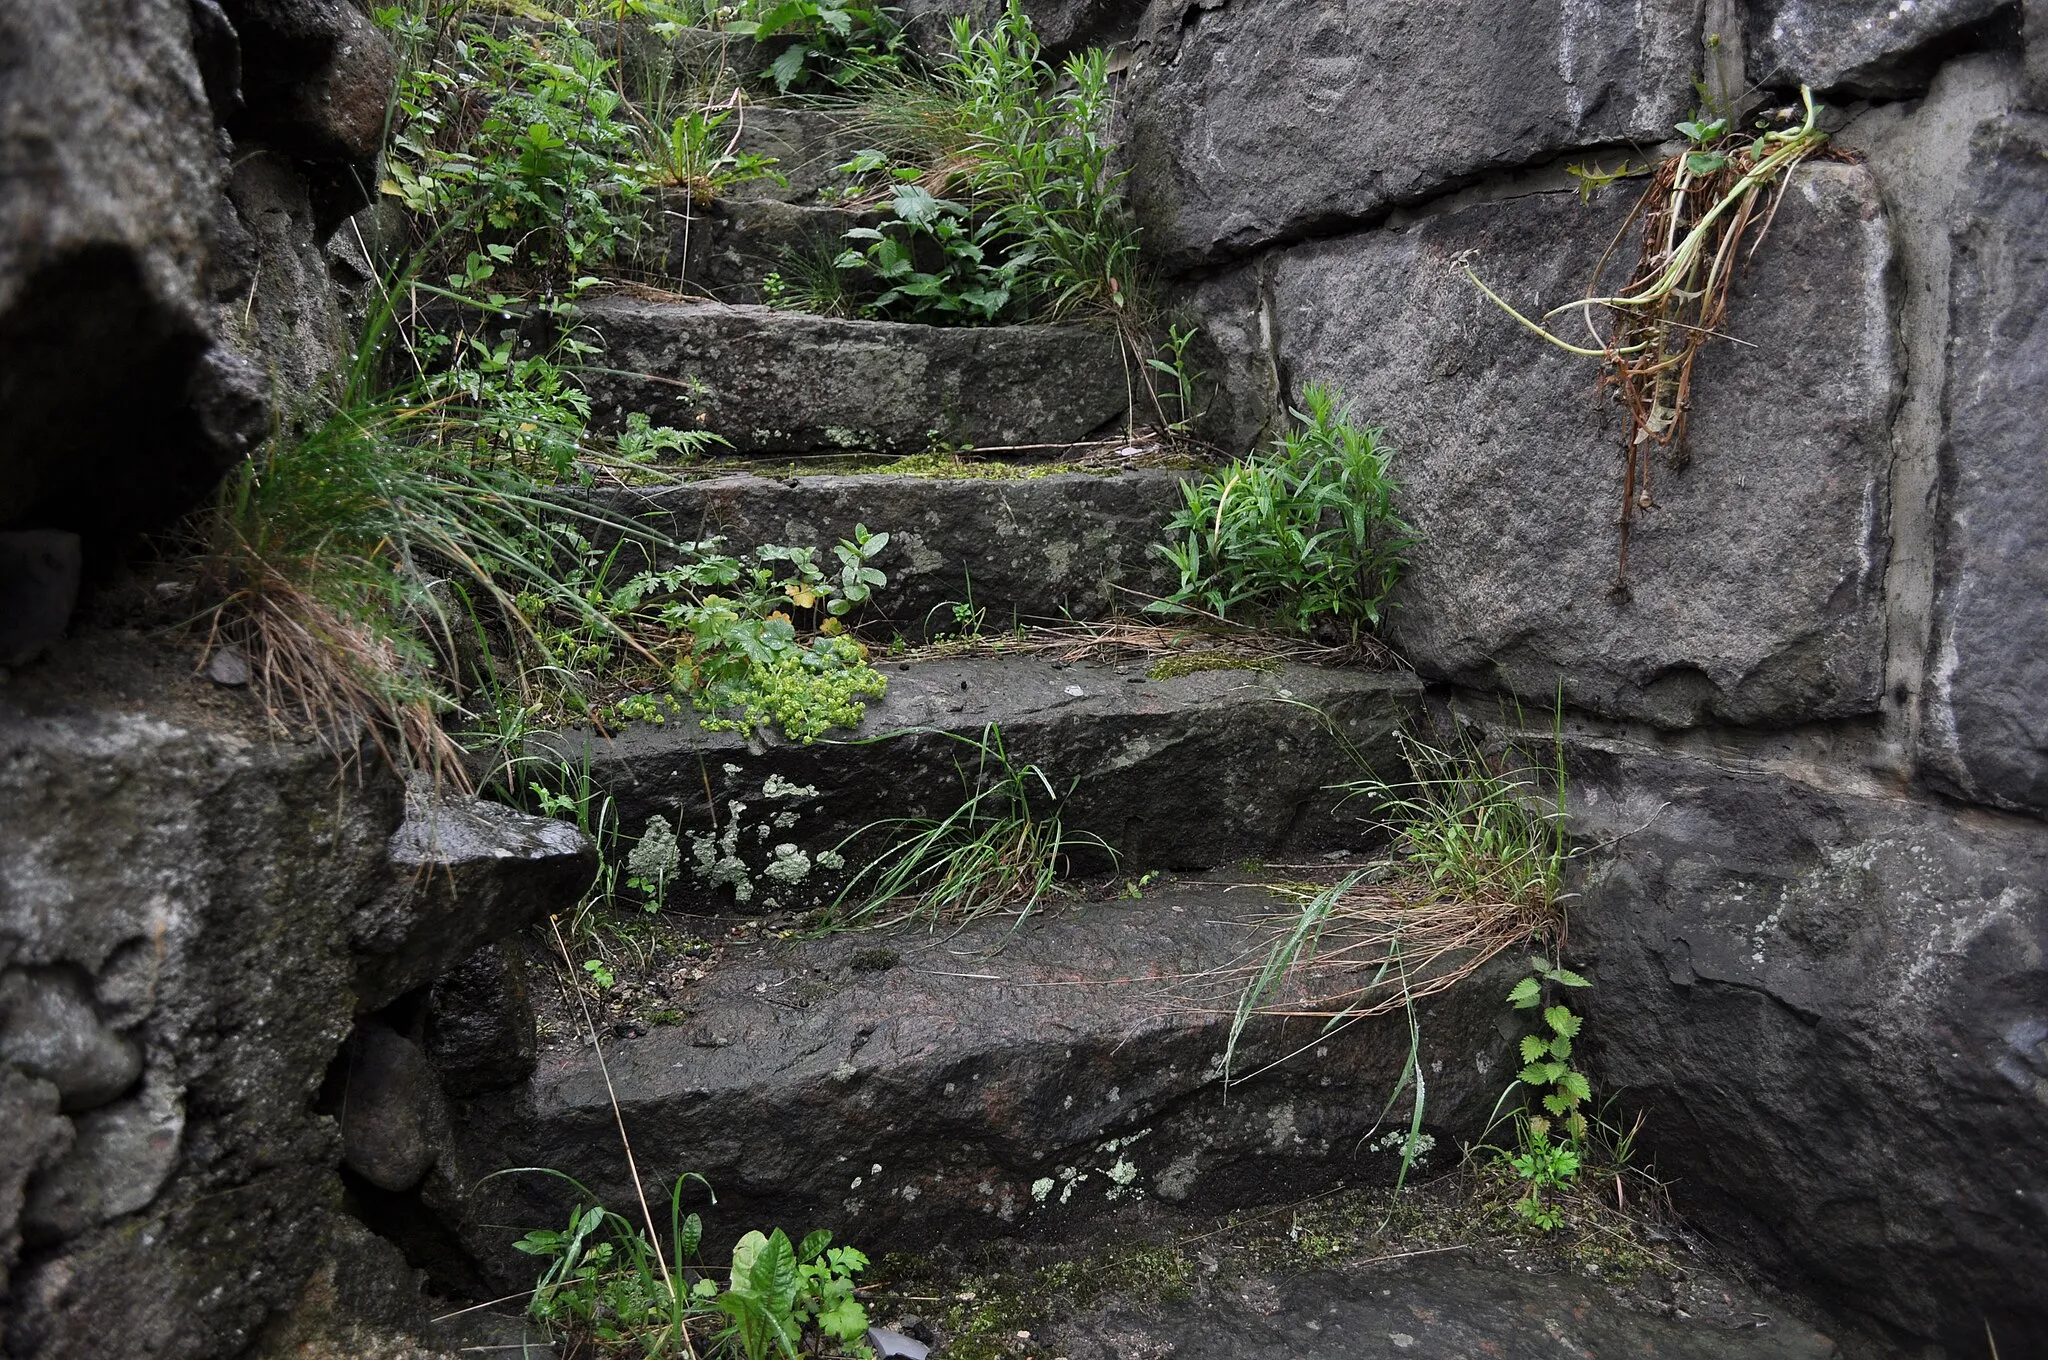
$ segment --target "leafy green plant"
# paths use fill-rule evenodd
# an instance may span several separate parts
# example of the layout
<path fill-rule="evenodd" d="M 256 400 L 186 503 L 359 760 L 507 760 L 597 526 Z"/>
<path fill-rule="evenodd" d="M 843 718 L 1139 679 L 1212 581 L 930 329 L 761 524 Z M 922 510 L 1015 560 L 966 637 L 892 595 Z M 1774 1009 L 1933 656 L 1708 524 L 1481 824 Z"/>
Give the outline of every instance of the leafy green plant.
<path fill-rule="evenodd" d="M 891 207 L 895 219 L 878 228 L 857 227 L 846 232 L 847 241 L 868 242 L 864 249 L 848 249 L 834 261 L 837 268 L 869 274 L 886 289 L 866 309 L 874 313 L 927 322 L 970 320 L 992 324 L 1009 305 L 1020 273 L 1034 256 L 1030 246 L 1002 251 L 1000 225 L 991 219 L 974 226 L 964 205 L 938 198 L 916 184 L 895 185 Z M 920 247 L 936 261 L 932 270 L 918 268 Z"/>
<path fill-rule="evenodd" d="M 1169 614 L 1205 613 L 1221 618 L 1255 621 L 1306 633 L 1325 623 L 1357 633 L 1379 624 L 1389 595 L 1400 576 L 1412 534 L 1393 508 L 1392 450 L 1381 443 L 1379 431 L 1353 425 L 1333 390 L 1313 383 L 1303 390 L 1305 409 L 1294 412 L 1297 427 L 1282 435 L 1273 450 L 1241 459 L 1183 486 L 1184 505 L 1166 524 L 1168 539 L 1159 549 L 1178 571 L 1181 583 L 1173 594 L 1146 607 L 1151 612 Z"/>
<path fill-rule="evenodd" d="M 1585 988 L 1591 984 L 1581 976 L 1538 956 L 1530 960 L 1530 974 L 1517 983 L 1507 999 L 1519 1010 L 1540 1010 L 1541 1028 L 1520 1038 L 1518 1049 L 1523 1065 L 1516 1080 L 1540 1094 L 1541 1104 L 1551 1117 L 1562 1120 L 1570 1137 L 1576 1142 L 1586 1136 L 1587 1122 L 1580 1105 L 1592 1098 L 1588 1079 L 1572 1064 L 1573 1044 L 1582 1029 L 1582 1019 L 1563 1003 L 1545 1005 L 1546 983 L 1568 988 Z M 1548 1122 L 1537 1118 L 1536 1132 L 1547 1132 Z"/>
<path fill-rule="evenodd" d="M 727 21 L 726 30 L 749 36 L 762 45 L 784 44 L 763 74 L 781 94 L 817 81 L 842 83 L 892 65 L 896 28 L 885 5 L 846 4 L 843 0 L 756 0 L 753 18 Z"/>
<path fill-rule="evenodd" d="M 671 692 L 690 699 L 708 730 L 752 731 L 771 724 L 798 741 L 813 742 L 832 726 L 856 727 L 867 700 L 886 692 L 886 678 L 869 666 L 865 647 L 845 634 L 846 623 L 888 579 L 872 562 L 888 545 L 891 537 L 857 524 L 853 538 L 834 546 L 835 567 L 826 568 L 813 549 L 764 544 L 741 558 L 723 553 L 719 538 L 672 546 L 678 565 L 640 573 L 616 588 L 594 583 L 587 592 L 614 623 L 657 653 L 680 653 L 666 671 Z M 643 694 L 614 706 L 621 716 L 662 721 L 659 703 Z M 812 619 L 816 631 L 806 639 L 797 619 Z"/>
<path fill-rule="evenodd" d="M 1155 393 L 1161 419 L 1168 433 L 1186 434 L 1193 429 L 1200 415 L 1196 408 L 1196 389 L 1201 376 L 1191 365 L 1188 351 L 1199 332 L 1194 328 L 1174 324 L 1169 326 L 1166 339 L 1159 347 L 1158 352 L 1147 360 L 1147 369 L 1162 375 L 1171 385 L 1163 392 Z M 1174 409 L 1169 413 L 1166 406 L 1169 401 Z"/>
<path fill-rule="evenodd" d="M 613 64 L 569 22 L 499 34 L 481 23 L 461 22 L 440 29 L 406 6 L 391 6 L 376 15 L 414 59 L 402 66 L 381 191 L 404 205 L 418 226 L 417 242 L 439 250 L 501 246 L 500 264 L 517 264 L 548 280 L 570 279 L 623 254 L 646 231 L 646 193 L 659 171 L 641 155 L 641 135 L 612 76 Z"/>
<path fill-rule="evenodd" d="M 871 921 L 891 903 L 913 897 L 910 916 L 971 920 L 996 910 L 1016 910 L 1020 921 L 1057 890 L 1059 877 L 1076 850 L 1094 851 L 1115 863 L 1116 851 L 1098 835 L 1066 829 L 1061 806 L 1063 797 L 1043 767 L 1012 758 L 998 726 L 990 724 L 977 739 L 923 728 L 893 735 L 933 734 L 963 743 L 975 753 L 973 769 L 957 765 L 966 794 L 961 804 L 943 817 L 887 819 L 867 824 L 835 848 L 835 854 L 880 835 L 888 845 L 849 879 L 829 913 L 840 923 Z"/>
<path fill-rule="evenodd" d="M 1518 1149 L 1503 1154 L 1504 1163 L 1524 1182 L 1524 1193 L 1514 1206 L 1516 1214 L 1533 1227 L 1546 1232 L 1557 1230 L 1564 1222 L 1564 1215 L 1555 1198 L 1577 1179 L 1582 1168 L 1580 1155 L 1574 1143 L 1554 1142 L 1543 1122 L 1522 1117 L 1518 1122 Z"/>
<path fill-rule="evenodd" d="M 867 1257 L 854 1248 L 829 1248 L 830 1232 L 819 1230 L 807 1235 L 799 1249 L 779 1227 L 768 1234 L 749 1231 L 734 1248 L 728 1287 L 714 1299 L 716 1308 L 730 1320 L 722 1336 L 748 1360 L 797 1359 L 799 1338 L 808 1325 L 853 1353 L 865 1353 L 866 1311 L 854 1294 L 854 1277 L 867 1266 Z"/>
<path fill-rule="evenodd" d="M 796 1247 L 782 1230 L 748 1232 L 735 1244 L 725 1285 L 706 1273 L 684 1286 L 704 1236 L 700 1215 L 680 1208 L 684 1187 L 701 1177 L 681 1177 L 672 1189 L 669 1259 L 631 1221 L 594 1203 L 577 1202 L 564 1229 L 530 1231 L 513 1246 L 546 1262 L 529 1301 L 528 1314 L 551 1327 L 611 1346 L 627 1346 L 649 1358 L 697 1354 L 690 1327 L 722 1320 L 714 1340 L 744 1360 L 797 1360 L 801 1354 L 830 1352 L 866 1358 L 867 1312 L 855 1294 L 857 1276 L 869 1265 L 865 1254 L 852 1247 L 832 1247 L 829 1231 L 813 1231 Z M 563 1175 L 586 1198 L 589 1191 Z"/>

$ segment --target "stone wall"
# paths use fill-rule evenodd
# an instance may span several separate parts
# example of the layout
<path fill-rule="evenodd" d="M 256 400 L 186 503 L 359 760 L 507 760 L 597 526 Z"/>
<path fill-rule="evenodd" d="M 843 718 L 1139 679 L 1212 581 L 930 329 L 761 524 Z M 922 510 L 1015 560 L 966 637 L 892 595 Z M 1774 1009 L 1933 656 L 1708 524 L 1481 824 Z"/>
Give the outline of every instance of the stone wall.
<path fill-rule="evenodd" d="M 1482 7 L 1409 0 L 1158 0 L 1146 11 L 1127 90 L 1132 195 L 1205 334 L 1214 437 L 1248 448 L 1308 381 L 1334 383 L 1398 445 L 1404 509 L 1421 536 L 1390 631 L 1447 708 L 1506 732 L 1499 695 L 1542 713 L 1561 697 L 1585 855 L 1571 947 L 1596 979 L 1590 1018 L 1605 1088 L 1650 1115 L 1645 1139 L 1684 1209 L 1902 1339 L 1980 1347 L 1987 1320 L 2002 1338 L 2048 1335 L 2048 592 L 2048 324 L 2048 151 L 2041 48 L 2017 6 L 1980 0 L 1888 7 L 1815 0 Z M 1626 595 L 1616 593 L 1621 417 L 1597 399 L 1595 364 L 1545 346 L 1476 292 L 1465 265 L 1529 313 L 1575 299 L 1634 198 L 1626 183 L 1582 199 L 1567 165 L 1644 158 L 1691 105 L 1693 78 L 1706 74 L 1774 106 L 1813 84 L 1844 155 L 1803 166 L 1735 291 L 1724 343 L 1699 361 L 1688 467 L 1655 471 L 1654 502 L 1635 518 Z"/>
<path fill-rule="evenodd" d="M 411 1157 L 392 1189 L 406 1192 L 429 1178 L 433 1149 L 408 1144 L 404 1127 L 432 1114 L 430 1095 L 391 1087 L 435 1043 L 425 988 L 492 941 L 576 900 L 593 869 L 588 846 L 570 826 L 420 795 L 410 800 L 366 746 L 345 775 L 329 748 L 267 732 L 248 694 L 193 674 L 193 655 L 144 636 L 102 628 L 0 687 L 0 1119 L 11 1132 L 0 1150 L 0 1331 L 7 1356 L 102 1356 L 115 1318 L 132 1354 L 164 1358 L 241 1354 L 279 1311 L 301 1311 L 309 1274 L 345 1267 L 347 1320 L 409 1326 L 417 1287 L 394 1247 L 363 1234 L 342 1212 L 343 1166 L 364 1177 Z M 416 1017 L 407 1035 L 359 1017 Z M 389 1037 L 377 1053 L 365 1035 Z"/>
<path fill-rule="evenodd" d="M 371 270 L 348 216 L 365 206 L 395 67 L 390 49 L 352 0 L 19 0 L 0 6 L 0 1124 L 0 1353 L 22 1357 L 385 1354 L 420 1323 L 418 1285 L 397 1249 L 343 1209 L 360 1185 L 417 1195 L 432 1181 L 434 1084 L 403 1079 L 451 1043 L 432 1025 L 434 979 L 489 970 L 489 943 L 577 897 L 592 871 L 589 848 L 571 828 L 406 793 L 372 750 L 282 738 L 247 691 L 196 675 L 196 647 L 167 634 L 178 600 L 107 569 L 139 532 L 171 523 L 276 426 L 319 398 L 342 361 Z M 67 642 L 59 642 L 84 570 L 104 585 Z M 484 1073 L 457 1042 L 440 1055 L 475 1080 L 516 1080 L 519 1072 Z"/>
<path fill-rule="evenodd" d="M 18 0 L 0 9 L 0 530 L 65 530 L 101 549 L 189 508 L 270 429 L 281 405 L 316 391 L 346 347 L 346 292 L 367 283 L 367 262 L 341 221 L 364 204 L 395 65 L 388 45 L 350 0 Z"/>

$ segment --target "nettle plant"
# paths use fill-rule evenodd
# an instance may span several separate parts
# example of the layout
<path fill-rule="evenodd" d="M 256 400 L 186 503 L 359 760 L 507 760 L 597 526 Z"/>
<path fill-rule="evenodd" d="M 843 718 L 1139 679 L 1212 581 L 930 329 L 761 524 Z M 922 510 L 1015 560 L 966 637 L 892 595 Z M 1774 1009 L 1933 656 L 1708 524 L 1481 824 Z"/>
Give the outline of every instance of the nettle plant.
<path fill-rule="evenodd" d="M 1538 1229 L 1549 1232 L 1563 1225 L 1564 1215 L 1553 1199 L 1576 1180 L 1582 1168 L 1582 1150 L 1589 1124 L 1581 1107 L 1592 1098 L 1590 1083 L 1573 1062 L 1574 1046 L 1584 1020 L 1563 1003 L 1545 1004 L 1548 987 L 1587 988 L 1591 983 L 1577 974 L 1538 955 L 1530 959 L 1530 971 L 1510 992 L 1507 999 L 1519 1011 L 1539 1011 L 1539 1026 L 1518 1041 L 1522 1067 L 1517 1077 L 1518 1087 L 1537 1095 L 1543 1114 L 1517 1114 L 1518 1146 L 1500 1157 L 1523 1183 L 1523 1193 L 1514 1206 L 1517 1216 Z M 1562 1122 L 1563 1137 L 1553 1136 L 1554 1120 Z"/>
<path fill-rule="evenodd" d="M 1562 1003 L 1544 1006 L 1546 983 L 1569 988 L 1589 988 L 1588 980 L 1539 956 L 1530 960 L 1531 972 L 1512 989 L 1507 1000 L 1519 1010 L 1540 1010 L 1541 1028 L 1521 1038 L 1518 1049 L 1524 1065 L 1518 1075 L 1519 1082 L 1539 1093 L 1541 1106 L 1552 1117 L 1563 1121 L 1568 1134 L 1575 1140 L 1584 1138 L 1588 1127 L 1580 1105 L 1592 1098 L 1589 1080 L 1572 1064 L 1573 1043 L 1582 1030 L 1583 1019 Z"/>

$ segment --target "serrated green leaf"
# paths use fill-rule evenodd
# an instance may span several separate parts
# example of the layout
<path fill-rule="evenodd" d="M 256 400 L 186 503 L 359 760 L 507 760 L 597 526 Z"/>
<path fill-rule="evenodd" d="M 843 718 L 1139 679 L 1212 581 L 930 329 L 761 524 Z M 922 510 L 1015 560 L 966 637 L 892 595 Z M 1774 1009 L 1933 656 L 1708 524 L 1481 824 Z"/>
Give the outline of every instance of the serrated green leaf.
<path fill-rule="evenodd" d="M 1520 1043 L 1520 1052 L 1523 1063 L 1534 1063 L 1542 1059 L 1547 1055 L 1549 1047 L 1541 1036 L 1532 1034 L 1523 1037 Z"/>
<path fill-rule="evenodd" d="M 1549 1042 L 1547 1048 L 1550 1056 L 1559 1060 L 1569 1059 L 1572 1049 L 1572 1043 L 1569 1037 L 1559 1036 Z"/>
<path fill-rule="evenodd" d="M 1531 957 L 1531 967 L 1534 972 L 1541 973 L 1548 973 L 1551 969 L 1550 963 L 1544 958 L 1540 956 Z"/>
<path fill-rule="evenodd" d="M 1523 1083 L 1539 1087 L 1548 1085 L 1550 1080 L 1546 1073 L 1544 1064 L 1533 1063 L 1524 1067 L 1518 1074 L 1518 1079 Z"/>
<path fill-rule="evenodd" d="M 1559 1088 L 1568 1098 L 1571 1104 L 1592 1099 L 1590 1085 L 1583 1075 L 1575 1071 L 1566 1071 L 1559 1080 Z"/>
<path fill-rule="evenodd" d="M 1589 981 L 1577 973 L 1563 969 L 1557 969 L 1552 976 L 1553 980 L 1565 986 L 1577 988 L 1586 988 L 1592 985 Z"/>
<path fill-rule="evenodd" d="M 1570 1107 L 1569 1103 L 1556 1094 L 1543 1096 L 1542 1104 L 1554 1115 L 1561 1116 L 1566 1114 Z"/>
<path fill-rule="evenodd" d="M 1517 984 L 1508 995 L 1508 1001 L 1519 1009 L 1530 1009 L 1541 1003 L 1541 984 L 1535 978 L 1525 978 Z"/>
<path fill-rule="evenodd" d="M 1567 1007 L 1555 1004 L 1544 1011 L 1545 1021 L 1554 1032 L 1568 1038 L 1577 1036 L 1582 1026 L 1582 1020 Z"/>

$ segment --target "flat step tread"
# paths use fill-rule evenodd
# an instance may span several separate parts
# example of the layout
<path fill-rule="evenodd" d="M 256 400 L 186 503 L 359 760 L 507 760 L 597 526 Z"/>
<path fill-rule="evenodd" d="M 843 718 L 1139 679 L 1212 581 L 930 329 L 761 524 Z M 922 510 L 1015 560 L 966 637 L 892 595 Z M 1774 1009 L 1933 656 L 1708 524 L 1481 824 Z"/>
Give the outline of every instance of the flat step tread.
<path fill-rule="evenodd" d="M 603 339 L 606 365 L 585 375 L 600 424 L 618 426 L 629 411 L 642 411 L 658 424 L 717 432 L 739 453 L 781 453 L 836 449 L 907 453 L 935 448 L 1073 442 L 1126 418 L 1130 409 L 1120 340 L 1114 326 L 1081 322 L 991 327 L 949 327 L 824 317 L 754 305 L 660 300 L 616 293 L 590 300 L 580 307 L 579 321 Z"/>

